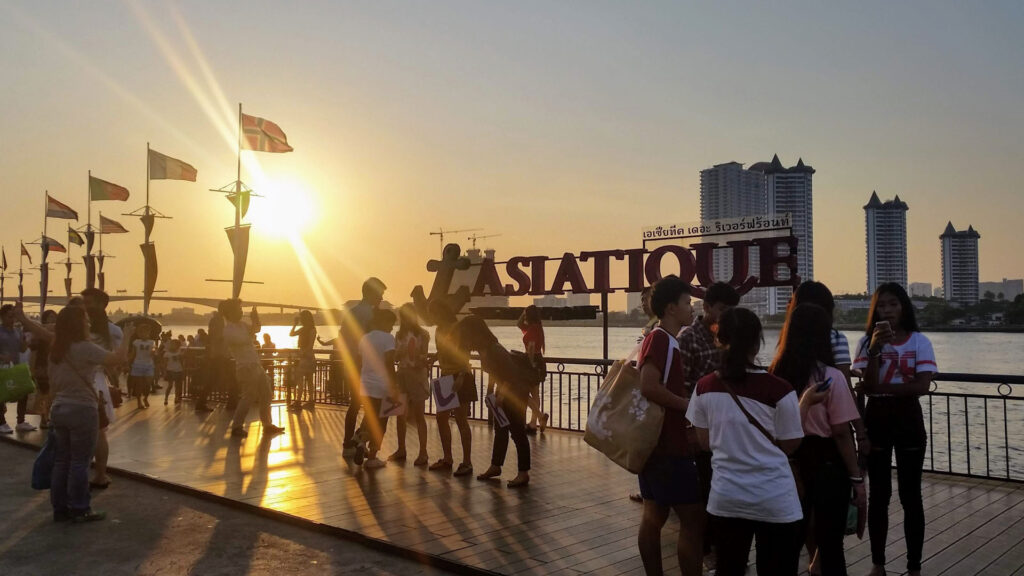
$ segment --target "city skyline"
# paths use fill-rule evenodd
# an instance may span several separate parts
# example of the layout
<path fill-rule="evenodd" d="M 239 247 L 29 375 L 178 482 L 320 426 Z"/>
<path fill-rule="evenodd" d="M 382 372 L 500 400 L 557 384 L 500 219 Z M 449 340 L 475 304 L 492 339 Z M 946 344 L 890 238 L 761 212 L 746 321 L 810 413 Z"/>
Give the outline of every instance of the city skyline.
<path fill-rule="evenodd" d="M 584 9 L 542 5 L 347 6 L 312 2 L 290 10 L 249 11 L 244 4 L 146 4 L 133 2 L 58 8 L 19 1 L 0 6 L 0 62 L 16 73 L 0 115 L 9 131 L 0 149 L 0 189 L 13 219 L 0 237 L 15 270 L 19 242 L 38 238 L 44 191 L 84 215 L 87 171 L 132 190 L 129 203 L 102 207 L 131 231 L 108 239 L 103 248 L 117 256 L 105 266 L 110 287 L 141 293 L 141 224 L 120 215 L 136 207 L 145 187 L 145 145 L 196 166 L 198 181 L 153 184 L 152 204 L 172 217 L 153 232 L 161 254 L 158 289 L 198 296 L 226 294 L 225 286 L 203 280 L 230 276 L 231 254 L 223 230 L 231 221 L 231 205 L 209 191 L 234 179 L 233 111 L 241 100 L 247 111 L 280 124 L 296 152 L 243 159 L 242 179 L 265 197 L 252 200 L 253 240 L 247 279 L 268 283 L 246 287 L 242 297 L 296 301 L 349 300 L 369 274 L 385 277 L 392 301 L 403 302 L 412 286 L 430 281 L 425 261 L 437 256 L 436 238 L 427 235 L 438 227 L 479 228 L 504 235 L 488 244 L 503 254 L 544 254 L 639 246 L 642 226 L 699 219 L 699 171 L 729 159 L 800 158 L 815 167 L 814 276 L 840 293 L 864 290 L 862 201 L 871 190 L 912 203 L 908 224 L 908 280 L 942 282 L 934 231 L 955 216 L 985 231 L 980 279 L 1019 278 L 1024 267 L 1015 241 L 1016 218 L 1024 201 L 1010 167 L 1020 155 L 1024 122 L 1017 103 L 1024 87 L 1017 27 L 1024 13 L 1012 2 L 970 9 L 955 5 L 838 7 L 804 6 L 800 10 L 654 4 L 642 8 L 597 4 Z M 281 43 L 248 43 L 250 37 L 279 38 Z M 51 289 L 61 294 L 60 274 L 51 273 Z M 25 288 L 32 295 L 38 276 L 29 276 Z M 76 289 L 83 285 L 80 268 L 73 272 Z"/>

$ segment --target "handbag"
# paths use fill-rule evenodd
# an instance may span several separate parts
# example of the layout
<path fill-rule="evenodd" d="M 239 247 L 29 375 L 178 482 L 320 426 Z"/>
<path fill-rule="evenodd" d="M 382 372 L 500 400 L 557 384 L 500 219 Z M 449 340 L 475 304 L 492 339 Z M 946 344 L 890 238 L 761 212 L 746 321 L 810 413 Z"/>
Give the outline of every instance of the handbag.
<path fill-rule="evenodd" d="M 36 490 L 48 490 L 51 486 L 52 471 L 55 463 L 56 441 L 56 435 L 54 429 L 50 428 L 45 441 L 36 458 L 33 465 L 31 481 L 31 487 Z"/>
<path fill-rule="evenodd" d="M 6 367 L 0 369 L 0 402 L 12 402 L 20 400 L 35 391 L 36 387 L 32 378 L 28 364 L 21 363 Z"/>
<path fill-rule="evenodd" d="M 632 358 L 639 350 L 638 346 L 626 359 L 616 361 L 611 367 L 596 395 L 588 415 L 584 440 L 615 463 L 632 473 L 639 474 L 656 447 L 660 437 L 665 415 L 664 407 L 648 400 L 641 392 L 640 373 L 632 364 Z M 676 347 L 671 347 L 663 374 L 663 384 L 667 382 L 668 372 Z M 676 340 L 669 334 L 670 343 Z"/>
<path fill-rule="evenodd" d="M 771 444 L 782 450 L 775 438 L 770 434 L 764 426 L 751 415 L 743 405 L 732 387 L 729 383 L 722 379 L 721 381 L 735 403 L 742 412 L 750 424 L 759 430 Z M 791 458 L 783 451 L 783 455 L 787 457 L 795 483 L 799 500 L 804 501 L 804 487 L 796 460 Z"/>

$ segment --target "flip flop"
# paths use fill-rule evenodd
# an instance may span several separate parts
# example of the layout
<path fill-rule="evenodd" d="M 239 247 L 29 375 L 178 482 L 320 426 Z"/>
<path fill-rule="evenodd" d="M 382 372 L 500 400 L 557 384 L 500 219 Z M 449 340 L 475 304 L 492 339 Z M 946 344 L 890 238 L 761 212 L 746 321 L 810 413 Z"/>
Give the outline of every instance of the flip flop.
<path fill-rule="evenodd" d="M 465 463 L 461 463 L 452 475 L 456 477 L 466 476 L 472 474 L 473 470 L 472 465 Z"/>
<path fill-rule="evenodd" d="M 525 479 L 519 480 L 514 479 L 507 482 L 507 488 L 515 488 L 524 487 L 529 484 L 529 478 Z"/>
<path fill-rule="evenodd" d="M 500 480 L 501 471 L 494 473 L 489 473 L 489 471 L 485 471 L 485 472 L 480 474 L 476 476 L 477 480 L 488 481 L 498 479 Z"/>
<path fill-rule="evenodd" d="M 451 461 L 441 459 L 437 461 L 429 466 L 429 470 L 433 471 L 444 470 L 451 470 L 453 466 L 453 462 Z"/>

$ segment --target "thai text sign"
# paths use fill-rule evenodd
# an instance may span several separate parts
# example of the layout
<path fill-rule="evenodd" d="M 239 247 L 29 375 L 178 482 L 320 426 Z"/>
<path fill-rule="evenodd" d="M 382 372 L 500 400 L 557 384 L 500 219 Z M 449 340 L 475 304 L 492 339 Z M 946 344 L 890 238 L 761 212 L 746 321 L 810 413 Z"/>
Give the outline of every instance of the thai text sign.
<path fill-rule="evenodd" d="M 642 229 L 642 240 L 651 241 L 682 239 L 713 235 L 734 234 L 750 235 L 754 234 L 763 235 L 770 232 L 790 231 L 792 227 L 792 220 L 789 212 L 784 214 L 760 215 L 738 218 L 718 219 L 680 224 L 675 224 L 646 227 Z"/>

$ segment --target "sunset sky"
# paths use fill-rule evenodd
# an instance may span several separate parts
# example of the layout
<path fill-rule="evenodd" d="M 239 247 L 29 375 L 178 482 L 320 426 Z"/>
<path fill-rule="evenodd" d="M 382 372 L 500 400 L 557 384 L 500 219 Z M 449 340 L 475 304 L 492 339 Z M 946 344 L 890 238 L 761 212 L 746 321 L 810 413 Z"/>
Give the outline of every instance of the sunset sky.
<path fill-rule="evenodd" d="M 211 191 L 234 180 L 237 107 L 280 124 L 296 152 L 285 154 L 243 154 L 242 179 L 266 198 L 252 200 L 253 239 L 246 279 L 266 282 L 242 291 L 247 299 L 330 305 L 358 296 L 359 284 L 370 274 L 385 279 L 392 303 L 405 302 L 413 285 L 432 282 L 424 262 L 438 254 L 437 228 L 482 228 L 501 258 L 639 246 L 642 226 L 699 220 L 699 170 L 733 160 L 749 165 L 778 155 L 788 167 L 801 158 L 815 168 L 815 276 L 840 293 L 865 290 L 864 206 L 874 189 L 885 200 L 897 194 L 909 204 L 909 280 L 941 283 L 940 241 L 946 222 L 980 231 L 981 281 L 1024 275 L 1020 235 L 1024 198 L 1019 169 L 1024 149 L 1024 4 L 1017 2 L 960 3 L 672 2 L 176 2 L 99 1 L 79 4 L 8 0 L 0 5 L 0 67 L 6 72 L 0 110 L 0 183 L 5 219 L 0 236 L 13 270 L 17 268 L 19 240 L 36 240 L 41 232 L 44 189 L 85 216 L 87 172 L 130 188 L 130 201 L 94 203 L 93 211 L 120 220 L 131 233 L 106 237 L 108 288 L 140 292 L 142 225 L 126 213 L 145 203 L 145 144 L 197 167 L 198 182 L 153 181 L 151 204 L 174 219 L 157 222 L 154 234 L 160 266 L 158 289 L 189 296 L 228 296 L 229 285 L 204 282 L 206 278 L 230 278 L 231 253 L 222 228 L 232 223 L 232 206 Z M 51 235 L 66 244 L 65 221 L 50 220 Z M 62 267 L 51 274 L 51 289 L 62 294 Z M 26 278 L 26 294 L 37 294 L 36 274 Z M 81 265 L 74 272 L 76 290 L 83 283 Z M 465 246 L 467 233 L 451 237 Z"/>

